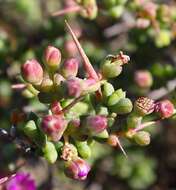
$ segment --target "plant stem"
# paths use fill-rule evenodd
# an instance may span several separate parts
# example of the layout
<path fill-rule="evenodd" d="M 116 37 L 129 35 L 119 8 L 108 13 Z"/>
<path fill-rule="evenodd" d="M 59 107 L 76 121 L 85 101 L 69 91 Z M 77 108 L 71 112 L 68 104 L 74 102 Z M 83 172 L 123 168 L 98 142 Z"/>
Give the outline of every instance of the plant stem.
<path fill-rule="evenodd" d="M 62 9 L 64 10 L 60 10 L 51 14 L 53 15 L 51 16 L 60 16 L 64 15 L 68 13 L 72 13 L 79 12 L 80 11 L 82 7 L 78 5 L 73 6 L 69 7 Z"/>
<path fill-rule="evenodd" d="M 27 85 L 26 84 L 18 83 L 20 84 L 15 84 L 11 86 L 12 89 L 19 90 L 24 90 L 22 89 L 26 88 Z"/>
<path fill-rule="evenodd" d="M 159 120 L 155 121 L 152 121 L 144 123 L 140 125 L 138 125 L 140 126 L 136 128 L 131 131 L 137 132 L 145 128 L 155 124 L 161 121 Z"/>

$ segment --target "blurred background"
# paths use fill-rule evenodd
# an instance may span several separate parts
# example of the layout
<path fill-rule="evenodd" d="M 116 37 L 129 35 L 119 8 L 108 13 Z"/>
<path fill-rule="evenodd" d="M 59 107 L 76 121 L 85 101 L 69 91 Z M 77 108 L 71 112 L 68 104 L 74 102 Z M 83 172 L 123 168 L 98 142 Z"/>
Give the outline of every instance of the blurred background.
<path fill-rule="evenodd" d="M 17 91 L 12 90 L 11 86 L 20 80 L 20 68 L 26 59 L 36 58 L 42 63 L 44 49 L 49 44 L 57 47 L 62 51 L 63 59 L 79 55 L 72 41 L 65 28 L 64 20 L 67 19 L 77 35 L 86 53 L 95 67 L 98 67 L 105 56 L 109 54 L 116 54 L 121 50 L 131 58 L 131 63 L 124 67 L 122 75 L 112 82 L 117 88 L 121 88 L 127 92 L 128 97 L 133 100 L 140 96 L 148 96 L 156 100 L 167 97 L 174 103 L 176 103 L 176 43 L 175 39 L 176 33 L 176 2 L 169 0 L 149 1 L 156 3 L 159 8 L 156 19 L 159 26 L 153 25 L 148 26 L 146 22 L 141 24 L 139 17 L 142 17 L 139 11 L 141 1 L 117 1 L 115 6 L 112 0 L 101 0 L 97 1 L 99 10 L 97 17 L 93 20 L 84 17 L 77 13 L 73 13 L 62 16 L 52 17 L 51 14 L 68 6 L 71 6 L 72 1 L 68 0 L 0 0 L 0 127 L 8 130 L 11 126 L 10 117 L 10 113 L 14 110 L 32 111 L 39 112 L 46 109 L 44 105 L 39 103 L 35 98 L 26 98 L 25 92 Z M 176 118 L 162 121 L 157 127 L 148 128 L 152 133 L 152 143 L 147 147 L 140 147 L 133 145 L 128 142 L 123 142 L 126 151 L 128 155 L 128 159 L 117 149 L 110 148 L 105 145 L 95 144 L 92 157 L 89 161 L 92 165 L 92 171 L 89 175 L 87 180 L 83 182 L 79 182 L 71 180 L 65 177 L 62 171 L 63 165 L 59 162 L 53 165 L 48 165 L 44 160 L 34 157 L 34 155 L 26 154 L 20 150 L 13 143 L 0 140 L 0 177 L 5 176 L 17 170 L 27 171 L 32 175 L 36 182 L 39 190 L 118 190 L 138 190 L 142 189 L 159 190 L 176 190 Z M 143 86 L 137 78 L 137 74 L 142 71 L 150 73 L 152 82 Z"/>

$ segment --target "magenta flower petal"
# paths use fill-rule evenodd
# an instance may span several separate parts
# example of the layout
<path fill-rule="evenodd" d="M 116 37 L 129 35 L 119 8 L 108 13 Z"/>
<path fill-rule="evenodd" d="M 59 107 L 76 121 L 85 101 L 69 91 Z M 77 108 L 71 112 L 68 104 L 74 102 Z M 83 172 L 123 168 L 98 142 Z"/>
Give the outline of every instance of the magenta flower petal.
<path fill-rule="evenodd" d="M 24 173 L 20 172 L 21 173 L 17 173 L 15 176 L 10 178 L 9 180 L 6 184 L 6 190 L 36 190 L 35 180 L 34 182 L 33 178 L 32 180 L 29 174 Z"/>

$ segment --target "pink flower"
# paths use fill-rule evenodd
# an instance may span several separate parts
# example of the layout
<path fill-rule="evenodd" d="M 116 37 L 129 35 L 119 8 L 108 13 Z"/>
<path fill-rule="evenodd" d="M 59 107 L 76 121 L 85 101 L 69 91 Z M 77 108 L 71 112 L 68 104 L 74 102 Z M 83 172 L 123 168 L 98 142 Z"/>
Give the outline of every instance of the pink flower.
<path fill-rule="evenodd" d="M 50 136 L 51 140 L 56 141 L 60 140 L 60 139 L 62 136 L 65 130 L 67 123 L 63 116 L 64 115 L 47 115 L 43 117 L 41 124 L 41 128 L 48 136 L 49 138 Z"/>
<path fill-rule="evenodd" d="M 141 88 L 147 88 L 151 87 L 152 83 L 153 83 L 153 79 L 151 73 L 149 71 L 145 70 L 139 70 L 135 72 L 135 74 L 134 79 L 137 85 Z"/>
<path fill-rule="evenodd" d="M 71 178 L 73 179 L 80 180 L 84 180 L 86 179 L 88 174 L 90 170 L 90 167 L 87 162 L 80 158 L 77 158 L 71 161 L 66 162 L 65 167 L 65 172 L 66 176 Z"/>
<path fill-rule="evenodd" d="M 77 73 L 78 73 L 79 61 L 78 59 L 74 58 L 69 58 L 71 59 L 67 59 L 63 64 L 62 71 L 62 73 L 65 78 L 71 77 L 73 77 L 71 76 L 76 77 Z"/>
<path fill-rule="evenodd" d="M 168 118 L 172 116 L 174 113 L 174 105 L 168 100 L 163 100 L 161 101 L 156 103 L 155 107 L 155 111 L 160 115 L 160 117 L 164 119 L 164 118 Z"/>
<path fill-rule="evenodd" d="M 88 116 L 86 119 L 86 121 L 85 125 L 87 130 L 92 134 L 96 134 L 100 133 L 107 128 L 107 118 L 103 116 L 99 115 L 95 115 L 97 116 Z"/>
<path fill-rule="evenodd" d="M 36 190 L 36 188 L 35 181 L 32 179 L 31 179 L 30 175 L 25 173 L 20 172 L 18 173 L 13 177 L 10 178 L 6 184 L 5 187 L 6 190 Z"/>

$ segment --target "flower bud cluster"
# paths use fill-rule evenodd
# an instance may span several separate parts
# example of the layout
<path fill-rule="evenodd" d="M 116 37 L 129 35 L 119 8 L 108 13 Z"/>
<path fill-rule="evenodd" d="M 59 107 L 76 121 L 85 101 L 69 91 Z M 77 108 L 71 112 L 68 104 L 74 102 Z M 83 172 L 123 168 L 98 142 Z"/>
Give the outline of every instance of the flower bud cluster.
<path fill-rule="evenodd" d="M 60 50 L 50 45 L 45 51 L 44 60 L 44 66 L 40 65 L 35 59 L 26 61 L 22 67 L 21 73 L 26 85 L 26 89 L 30 91 L 34 96 L 38 97 L 39 102 L 46 104 L 48 111 L 38 115 L 30 113 L 19 126 L 17 123 L 17 128 L 28 140 L 30 139 L 31 146 L 35 149 L 35 153 L 45 158 L 50 163 L 54 163 L 60 159 L 65 163 L 64 171 L 68 177 L 79 180 L 85 180 L 90 170 L 90 166 L 84 159 L 90 158 L 92 151 L 91 149 L 93 142 L 107 143 L 112 146 L 119 146 L 124 153 L 124 150 L 120 144 L 118 136 L 115 132 L 111 133 L 113 127 L 117 116 L 128 114 L 126 121 L 126 125 L 122 126 L 122 132 L 120 134 L 142 146 L 150 144 L 150 134 L 145 131 L 141 131 L 143 117 L 147 116 L 155 111 L 163 118 L 168 118 L 174 113 L 174 106 L 167 100 L 155 103 L 154 101 L 146 97 L 141 97 L 135 101 L 134 106 L 129 98 L 126 97 L 126 92 L 121 89 L 114 89 L 113 85 L 109 82 L 109 78 L 115 78 L 122 72 L 123 66 L 130 61 L 129 56 L 125 55 L 121 52 L 116 56 L 110 55 L 103 61 L 98 72 L 93 68 L 88 58 L 86 60 L 82 49 L 81 54 L 84 62 L 83 64 L 85 71 L 85 78 L 79 78 L 79 60 L 76 58 L 71 58 L 61 61 L 61 54 Z M 82 48 L 76 38 L 75 43 L 79 50 Z M 68 27 L 72 34 L 71 28 Z M 90 1 L 82 1 L 85 2 L 92 2 Z"/>
<path fill-rule="evenodd" d="M 146 97 L 141 97 L 135 101 L 133 110 L 127 118 L 127 122 L 125 132 L 125 136 L 130 139 L 135 141 L 138 144 L 142 146 L 144 146 L 150 144 L 150 133 L 146 131 L 142 130 L 146 127 L 151 124 L 156 124 L 156 122 L 142 123 L 144 117 L 152 113 L 157 113 L 157 115 L 159 115 L 161 119 L 163 119 L 171 117 L 175 112 L 174 105 L 168 100 L 163 100 L 158 102 L 154 102 L 153 100 Z"/>

